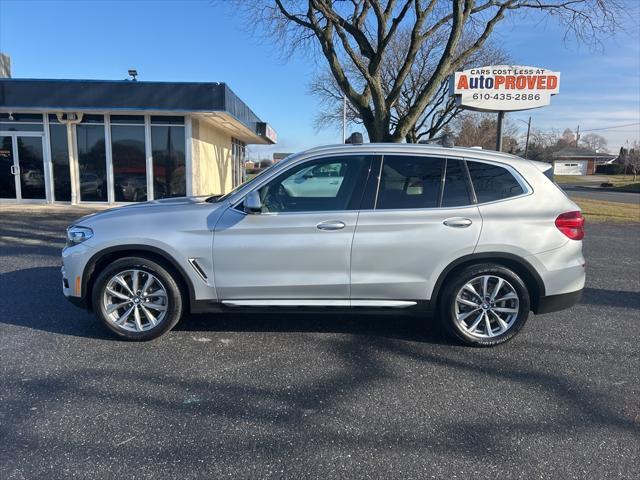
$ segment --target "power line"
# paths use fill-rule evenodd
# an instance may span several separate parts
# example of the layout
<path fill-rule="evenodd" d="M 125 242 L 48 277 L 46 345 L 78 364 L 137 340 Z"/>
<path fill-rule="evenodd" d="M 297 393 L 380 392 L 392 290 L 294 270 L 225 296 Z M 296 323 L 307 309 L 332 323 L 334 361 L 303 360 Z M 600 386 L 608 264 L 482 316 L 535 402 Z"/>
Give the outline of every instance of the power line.
<path fill-rule="evenodd" d="M 622 128 L 631 126 L 640 125 L 640 122 L 635 122 L 635 123 L 613 126 L 609 127 L 605 127 L 588 129 L 583 129 L 582 132 L 597 131 L 613 129 Z"/>

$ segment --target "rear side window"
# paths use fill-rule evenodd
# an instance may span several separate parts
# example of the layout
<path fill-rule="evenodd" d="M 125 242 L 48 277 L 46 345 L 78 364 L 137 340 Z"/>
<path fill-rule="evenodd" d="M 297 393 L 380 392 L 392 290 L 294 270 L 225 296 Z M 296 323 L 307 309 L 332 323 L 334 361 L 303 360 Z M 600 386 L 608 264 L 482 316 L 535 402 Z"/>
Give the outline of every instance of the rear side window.
<path fill-rule="evenodd" d="M 381 175 L 376 208 L 383 209 L 435 208 L 439 205 L 440 190 L 445 159 L 414 156 L 385 156 Z"/>
<path fill-rule="evenodd" d="M 494 201 L 516 196 L 524 193 L 522 187 L 511 173 L 506 169 L 502 167 L 491 164 L 469 161 L 467 163 L 478 203 L 482 203 Z"/>
<path fill-rule="evenodd" d="M 376 209 L 397 209 L 430 208 L 463 206 L 471 204 L 470 188 L 462 160 L 415 156 L 385 156 L 382 171 Z"/>

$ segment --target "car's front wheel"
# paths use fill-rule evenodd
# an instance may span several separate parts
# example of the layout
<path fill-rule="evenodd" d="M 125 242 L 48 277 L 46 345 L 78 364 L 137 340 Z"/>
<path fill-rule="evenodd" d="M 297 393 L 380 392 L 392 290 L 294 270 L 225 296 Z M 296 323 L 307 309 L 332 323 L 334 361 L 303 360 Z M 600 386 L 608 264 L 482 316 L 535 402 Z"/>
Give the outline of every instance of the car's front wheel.
<path fill-rule="evenodd" d="M 128 257 L 116 260 L 101 272 L 95 282 L 92 299 L 94 310 L 101 321 L 113 332 L 123 338 L 130 340 L 150 340 L 156 338 L 172 329 L 181 318 L 183 306 L 182 293 L 172 273 L 164 266 L 152 260 L 136 257 Z"/>
<path fill-rule="evenodd" d="M 507 341 L 517 334 L 528 319 L 530 308 L 530 295 L 524 282 L 514 271 L 498 265 L 485 264 L 466 267 L 445 285 L 440 304 L 440 317 L 447 332 L 468 345 L 481 347 L 494 346 Z"/>

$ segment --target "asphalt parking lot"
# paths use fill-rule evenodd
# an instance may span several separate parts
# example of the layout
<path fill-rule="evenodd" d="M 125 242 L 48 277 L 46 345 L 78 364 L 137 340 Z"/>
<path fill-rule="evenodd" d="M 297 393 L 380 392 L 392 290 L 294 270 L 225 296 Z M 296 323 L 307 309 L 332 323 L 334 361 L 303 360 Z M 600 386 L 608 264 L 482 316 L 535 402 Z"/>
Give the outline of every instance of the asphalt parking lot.
<path fill-rule="evenodd" d="M 415 319 L 385 316 L 297 315 L 190 316 L 165 337 L 150 343 L 126 343 L 112 339 L 90 315 L 65 302 L 60 289 L 59 266 L 64 227 L 78 214 L 44 209 L 0 208 L 0 479 L 108 478 L 448 478 L 640 478 L 640 258 L 638 254 L 639 225 L 588 224 L 584 246 L 588 265 L 587 287 L 582 302 L 571 310 L 532 318 L 515 340 L 498 348 L 481 350 L 452 345 L 427 324 Z"/>
<path fill-rule="evenodd" d="M 636 192 L 618 192 L 607 190 L 600 190 L 593 187 L 589 187 L 570 185 L 565 184 L 561 187 L 570 197 L 587 198 L 593 200 L 614 202 L 632 204 L 638 205 L 640 202 L 640 194 Z"/>

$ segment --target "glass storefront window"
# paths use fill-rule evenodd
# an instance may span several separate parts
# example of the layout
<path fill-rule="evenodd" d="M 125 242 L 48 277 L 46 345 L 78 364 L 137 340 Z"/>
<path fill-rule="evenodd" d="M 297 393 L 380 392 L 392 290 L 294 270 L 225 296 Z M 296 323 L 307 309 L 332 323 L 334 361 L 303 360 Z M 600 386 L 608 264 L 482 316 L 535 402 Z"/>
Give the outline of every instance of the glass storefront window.
<path fill-rule="evenodd" d="M 185 161 L 185 132 L 183 126 L 165 125 L 151 125 L 151 136 L 153 163 L 154 187 L 154 199 L 182 196 L 186 196 Z M 156 117 L 152 117 L 152 122 Z"/>
<path fill-rule="evenodd" d="M 8 113 L 0 113 L 0 131 L 43 131 L 43 118 L 42 114 Z"/>
<path fill-rule="evenodd" d="M 105 139 L 105 129 L 103 124 L 98 124 L 96 118 L 85 118 L 88 117 L 102 117 L 95 115 L 85 115 L 82 123 L 76 125 L 79 175 L 80 177 L 80 201 L 97 201 L 106 202 L 108 198 L 107 195 L 107 177 L 106 162 Z M 92 123 L 85 123 L 85 119 L 91 122 Z"/>
<path fill-rule="evenodd" d="M 144 116 L 140 115 L 110 115 L 110 124 L 135 124 L 144 125 Z"/>
<path fill-rule="evenodd" d="M 0 113 L 0 122 L 20 122 L 39 123 L 43 123 L 43 118 L 42 114 L 38 113 Z"/>
<path fill-rule="evenodd" d="M 104 124 L 104 115 L 96 114 L 83 114 L 82 121 L 83 124 Z"/>
<path fill-rule="evenodd" d="M 246 168 L 245 169 L 246 149 L 246 144 L 236 138 L 232 138 L 232 164 L 233 186 L 234 188 L 239 185 L 245 182 Z"/>
<path fill-rule="evenodd" d="M 116 202 L 138 202 L 147 200 L 146 160 L 145 149 L 145 136 L 144 125 L 123 125 L 116 123 L 111 125 L 111 142 L 114 183 L 114 197 Z"/>
<path fill-rule="evenodd" d="M 50 123 L 49 127 L 50 135 L 51 158 L 53 173 L 53 188 L 55 201 L 71 201 L 71 186 L 67 137 L 67 127 L 59 123 Z"/>
<path fill-rule="evenodd" d="M 0 122 L 0 131 L 36 131 L 43 132 L 43 124 L 27 123 Z"/>
<path fill-rule="evenodd" d="M 151 116 L 150 120 L 152 125 L 184 125 L 184 116 L 163 116 L 157 115 L 159 116 Z"/>

